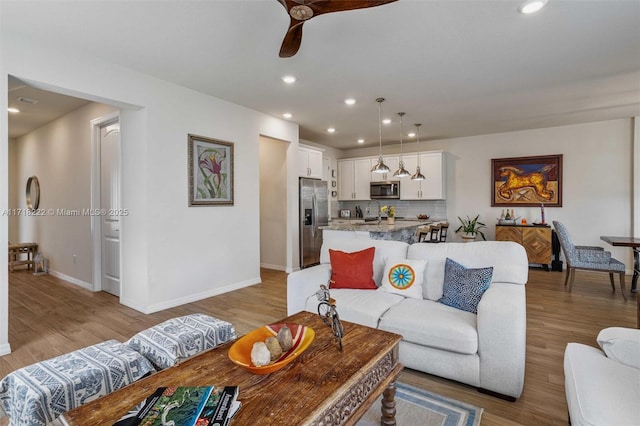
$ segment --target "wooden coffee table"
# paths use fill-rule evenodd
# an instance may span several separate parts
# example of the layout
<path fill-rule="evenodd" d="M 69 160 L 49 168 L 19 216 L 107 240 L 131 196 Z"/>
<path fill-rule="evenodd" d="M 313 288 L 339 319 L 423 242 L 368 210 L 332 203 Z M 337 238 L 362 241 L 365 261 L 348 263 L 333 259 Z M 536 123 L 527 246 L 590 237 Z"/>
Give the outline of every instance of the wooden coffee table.
<path fill-rule="evenodd" d="M 226 355 L 232 341 L 192 358 L 179 365 L 162 371 L 64 414 L 61 419 L 71 426 L 111 425 L 139 402 L 161 386 L 238 385 L 242 407 L 230 423 L 240 425 L 256 424 L 263 425 L 354 425 L 382 393 L 381 424 L 395 425 L 395 382 L 402 368 L 398 360 L 398 345 L 402 336 L 344 321 L 343 352 L 339 351 L 330 330 L 315 313 L 301 312 L 278 322 L 303 324 L 314 329 L 316 333 L 315 339 L 306 351 L 294 361 L 280 370 L 267 375 L 255 375 L 231 362 Z"/>

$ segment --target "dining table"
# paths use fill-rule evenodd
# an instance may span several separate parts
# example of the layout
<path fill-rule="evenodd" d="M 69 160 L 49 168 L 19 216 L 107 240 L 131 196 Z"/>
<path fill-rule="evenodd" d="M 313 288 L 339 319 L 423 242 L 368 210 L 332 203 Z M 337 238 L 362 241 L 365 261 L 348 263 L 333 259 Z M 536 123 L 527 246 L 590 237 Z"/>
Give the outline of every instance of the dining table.
<path fill-rule="evenodd" d="M 631 290 L 632 294 L 637 292 L 637 284 L 638 278 L 640 274 L 640 238 L 629 237 L 621 236 L 601 236 L 600 238 L 604 241 L 613 246 L 620 247 L 628 247 L 632 248 L 634 259 L 634 271 L 632 281 Z M 640 315 L 639 317 L 639 323 L 640 321 Z"/>

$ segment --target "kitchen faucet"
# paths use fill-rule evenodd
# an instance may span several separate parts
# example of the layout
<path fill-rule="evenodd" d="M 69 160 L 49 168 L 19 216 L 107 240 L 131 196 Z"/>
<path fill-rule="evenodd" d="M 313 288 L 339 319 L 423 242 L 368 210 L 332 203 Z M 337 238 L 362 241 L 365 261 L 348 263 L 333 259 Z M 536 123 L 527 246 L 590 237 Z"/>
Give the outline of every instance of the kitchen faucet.
<path fill-rule="evenodd" d="M 378 200 L 375 200 L 375 201 L 377 205 L 377 224 L 379 225 L 381 222 L 381 208 L 380 204 Z M 367 212 L 369 212 L 369 207 L 371 203 L 374 200 L 370 200 L 367 205 Z"/>

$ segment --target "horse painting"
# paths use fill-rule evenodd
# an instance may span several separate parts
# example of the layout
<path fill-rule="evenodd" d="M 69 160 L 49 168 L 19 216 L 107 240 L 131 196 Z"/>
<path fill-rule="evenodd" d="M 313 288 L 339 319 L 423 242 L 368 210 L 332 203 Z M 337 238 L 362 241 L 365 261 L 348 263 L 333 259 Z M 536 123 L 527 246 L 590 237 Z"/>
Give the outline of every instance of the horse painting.
<path fill-rule="evenodd" d="M 493 159 L 493 175 L 492 206 L 508 205 L 535 206 L 543 203 L 550 206 L 561 205 L 561 156 L 529 157 L 502 159 Z"/>

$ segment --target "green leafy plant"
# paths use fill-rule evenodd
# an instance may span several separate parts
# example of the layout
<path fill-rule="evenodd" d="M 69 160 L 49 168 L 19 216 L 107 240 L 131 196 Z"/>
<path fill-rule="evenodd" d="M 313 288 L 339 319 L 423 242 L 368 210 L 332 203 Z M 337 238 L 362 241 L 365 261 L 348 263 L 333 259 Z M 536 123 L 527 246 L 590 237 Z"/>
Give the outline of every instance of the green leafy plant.
<path fill-rule="evenodd" d="M 461 224 L 455 231 L 457 233 L 461 231 L 467 234 L 474 235 L 474 236 L 479 235 L 486 241 L 486 238 L 484 234 L 481 230 L 482 228 L 486 228 L 486 225 L 478 220 L 480 215 L 475 216 L 472 220 L 468 215 L 466 219 L 463 219 L 458 216 L 458 218 Z"/>

